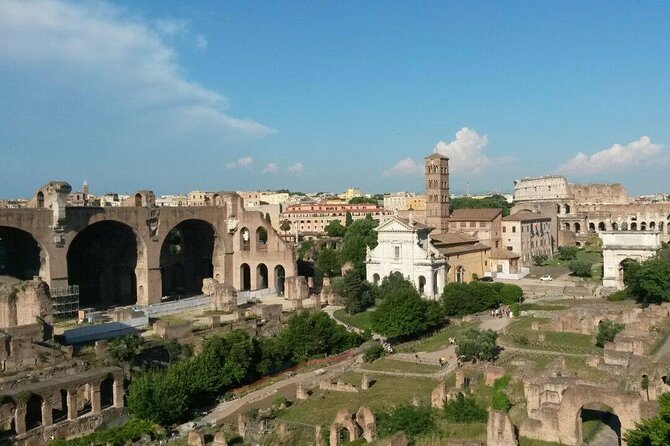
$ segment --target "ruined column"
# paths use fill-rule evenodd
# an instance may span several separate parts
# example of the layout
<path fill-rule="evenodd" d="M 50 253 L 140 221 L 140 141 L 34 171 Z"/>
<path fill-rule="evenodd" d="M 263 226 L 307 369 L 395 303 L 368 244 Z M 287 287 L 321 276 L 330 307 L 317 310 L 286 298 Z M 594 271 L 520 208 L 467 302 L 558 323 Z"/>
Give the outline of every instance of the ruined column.
<path fill-rule="evenodd" d="M 68 412 L 67 416 L 70 421 L 77 419 L 77 401 L 76 390 L 71 390 L 67 389 L 67 412 Z"/>
<path fill-rule="evenodd" d="M 50 402 L 43 398 L 41 407 L 42 425 L 45 427 L 53 425 L 53 417 L 52 408 Z"/>
<path fill-rule="evenodd" d="M 118 376 L 114 381 L 113 386 L 113 406 L 116 408 L 120 408 L 124 407 L 124 399 L 123 378 Z"/>
<path fill-rule="evenodd" d="M 26 431 L 26 420 L 27 406 L 17 406 L 15 410 L 15 428 L 17 435 L 24 434 Z"/>
<path fill-rule="evenodd" d="M 91 386 L 91 406 L 93 414 L 97 414 L 101 412 L 101 396 L 100 383 L 96 383 Z"/>

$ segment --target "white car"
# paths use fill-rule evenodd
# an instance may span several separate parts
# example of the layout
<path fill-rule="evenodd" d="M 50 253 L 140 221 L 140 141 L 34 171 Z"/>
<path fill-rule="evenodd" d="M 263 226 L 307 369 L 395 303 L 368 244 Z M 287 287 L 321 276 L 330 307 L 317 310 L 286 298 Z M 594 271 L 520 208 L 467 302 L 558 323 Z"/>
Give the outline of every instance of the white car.
<path fill-rule="evenodd" d="M 552 281 L 552 279 L 551 275 L 542 275 L 539 280 L 542 281 Z"/>

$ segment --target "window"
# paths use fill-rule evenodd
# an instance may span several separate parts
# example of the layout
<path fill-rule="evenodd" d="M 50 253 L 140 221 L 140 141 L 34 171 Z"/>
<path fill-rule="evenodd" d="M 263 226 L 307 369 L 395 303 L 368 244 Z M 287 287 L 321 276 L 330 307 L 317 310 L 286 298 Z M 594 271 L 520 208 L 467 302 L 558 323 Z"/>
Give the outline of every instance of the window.
<path fill-rule="evenodd" d="M 506 233 L 506 226 L 503 226 L 502 228 L 502 232 L 505 233 Z"/>
<path fill-rule="evenodd" d="M 401 247 L 398 246 L 394 247 L 394 258 L 395 260 L 399 260 L 400 256 L 400 248 Z"/>
<path fill-rule="evenodd" d="M 508 251 L 513 251 L 513 250 L 512 246 L 508 246 L 506 247 Z"/>
<path fill-rule="evenodd" d="M 512 226 L 512 232 L 515 233 L 516 233 L 516 226 Z"/>
<path fill-rule="evenodd" d="M 461 222 L 460 225 L 461 228 L 465 228 L 466 226 L 466 222 Z"/>

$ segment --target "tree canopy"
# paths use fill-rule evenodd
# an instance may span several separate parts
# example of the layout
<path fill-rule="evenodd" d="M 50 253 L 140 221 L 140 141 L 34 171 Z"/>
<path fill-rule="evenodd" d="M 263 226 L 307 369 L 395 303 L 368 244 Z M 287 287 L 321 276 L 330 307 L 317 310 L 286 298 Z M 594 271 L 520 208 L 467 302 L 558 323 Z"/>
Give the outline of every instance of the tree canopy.
<path fill-rule="evenodd" d="M 365 259 L 368 246 L 371 249 L 377 246 L 377 233 L 375 230 L 377 222 L 371 219 L 364 218 L 356 221 L 347 226 L 347 230 L 340 251 L 341 259 L 344 264 L 348 261 L 352 262 L 355 270 L 361 277 L 365 277 Z"/>
<path fill-rule="evenodd" d="M 340 220 L 336 219 L 331 221 L 325 226 L 324 230 L 329 237 L 344 237 L 347 230 L 347 228 L 341 224 Z"/>
<path fill-rule="evenodd" d="M 670 301 L 670 263 L 662 259 L 653 259 L 642 262 L 638 265 L 631 261 L 624 265 L 624 281 L 627 286 L 629 295 L 630 295 L 640 302 L 646 305 Z"/>
<path fill-rule="evenodd" d="M 475 198 L 466 196 L 462 197 L 455 197 L 450 199 L 450 206 L 451 210 L 465 208 L 503 208 L 503 216 L 509 215 L 512 206 L 503 195 L 495 194 L 490 197 L 481 198 Z"/>
<path fill-rule="evenodd" d="M 636 423 L 636 427 L 625 432 L 624 438 L 629 446 L 667 446 L 670 442 L 670 393 L 663 393 L 658 397 L 659 407 L 659 416 L 652 418 L 648 418 Z"/>
<path fill-rule="evenodd" d="M 498 348 L 496 344 L 497 337 L 497 333 L 491 330 L 480 330 L 471 328 L 464 332 L 458 341 L 457 348 L 457 354 L 467 361 L 492 361 L 498 356 Z"/>

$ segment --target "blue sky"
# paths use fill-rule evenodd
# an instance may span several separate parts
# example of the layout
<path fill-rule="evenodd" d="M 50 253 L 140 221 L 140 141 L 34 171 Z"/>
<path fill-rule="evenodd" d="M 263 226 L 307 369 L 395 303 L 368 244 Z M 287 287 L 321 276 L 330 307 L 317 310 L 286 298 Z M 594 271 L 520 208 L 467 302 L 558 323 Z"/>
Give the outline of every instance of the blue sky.
<path fill-rule="evenodd" d="M 452 192 L 491 190 L 511 191 L 515 177 L 560 173 L 573 182 L 621 182 L 633 193 L 669 191 L 670 99 L 670 40 L 667 33 L 670 11 L 669 2 L 473 2 L 365 2 L 355 1 L 321 2 L 94 1 L 0 1 L 0 150 L 2 165 L 1 197 L 28 196 L 50 179 L 65 179 L 77 187 L 86 178 L 95 193 L 151 188 L 158 193 L 183 192 L 193 189 L 224 190 L 279 188 L 340 191 L 351 185 L 373 192 L 422 189 L 421 158 L 437 149 L 451 157 Z"/>

